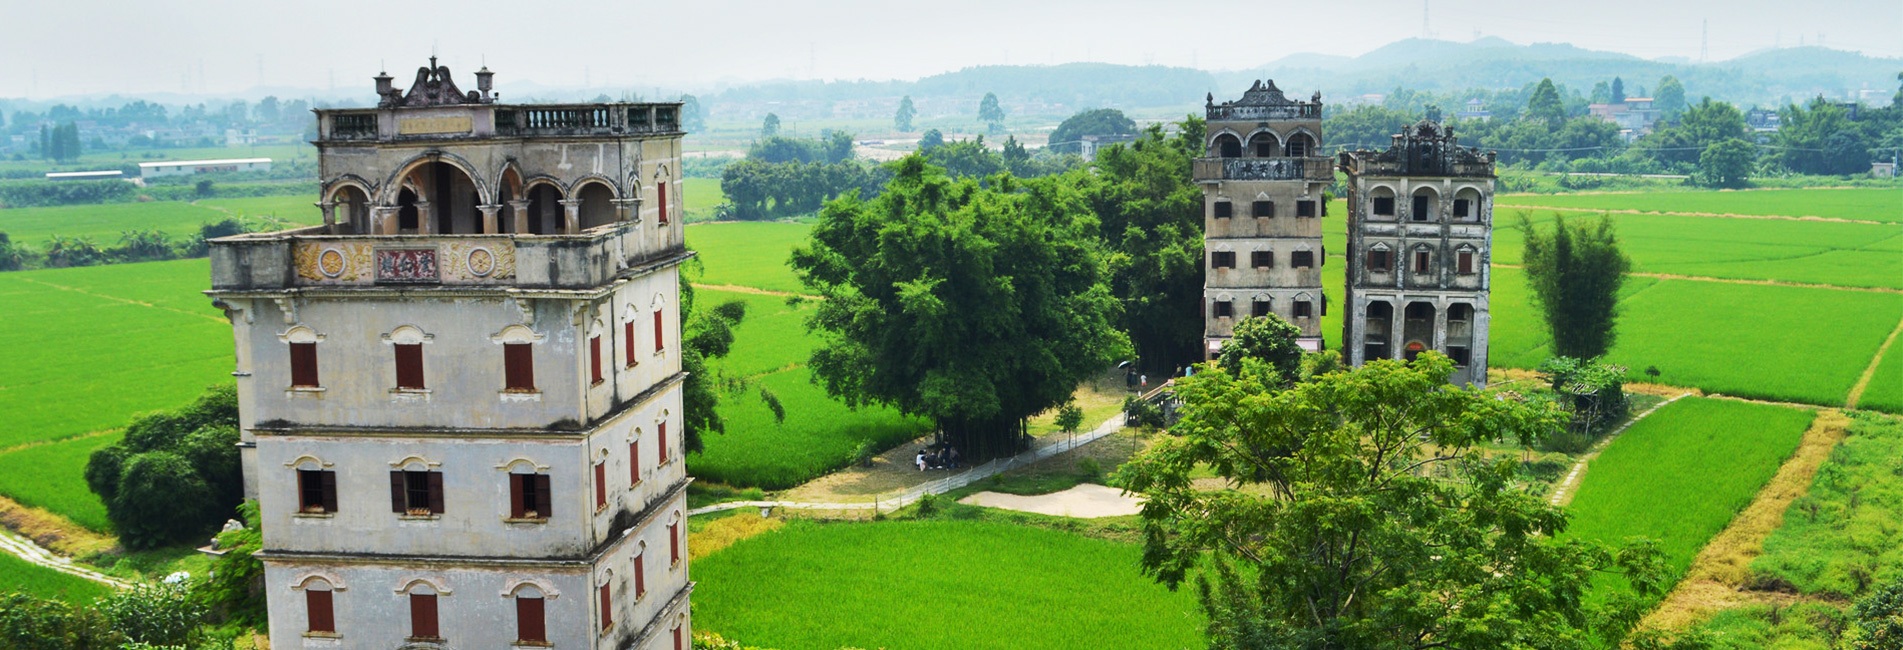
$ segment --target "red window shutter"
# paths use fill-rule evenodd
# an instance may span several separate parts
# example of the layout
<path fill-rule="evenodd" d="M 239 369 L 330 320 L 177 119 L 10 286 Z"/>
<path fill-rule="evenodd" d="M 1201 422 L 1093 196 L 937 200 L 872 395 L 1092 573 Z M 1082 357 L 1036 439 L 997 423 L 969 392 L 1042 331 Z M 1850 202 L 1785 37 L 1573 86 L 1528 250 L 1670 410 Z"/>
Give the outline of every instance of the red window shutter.
<path fill-rule="evenodd" d="M 624 323 L 623 344 L 626 365 L 632 367 L 638 364 L 636 351 L 635 336 L 635 325 L 633 320 L 629 320 Z"/>
<path fill-rule="evenodd" d="M 604 630 L 611 629 L 613 625 L 611 591 L 611 585 L 604 584 L 599 587 L 599 603 L 601 619 L 601 625 Z"/>
<path fill-rule="evenodd" d="M 659 352 L 664 351 L 664 316 L 662 311 L 657 309 L 653 314 L 654 328 L 654 351 Z"/>
<path fill-rule="evenodd" d="M 527 507 L 525 500 L 525 476 L 520 474 L 510 474 L 511 518 L 525 518 Z"/>
<path fill-rule="evenodd" d="M 505 385 L 507 390 L 524 391 L 533 391 L 535 387 L 533 376 L 533 353 L 531 345 L 526 343 L 504 344 L 505 360 Z"/>
<path fill-rule="evenodd" d="M 299 387 L 319 387 L 318 371 L 316 349 L 316 343 L 305 342 L 289 344 L 290 350 L 291 372 L 291 385 Z"/>
<path fill-rule="evenodd" d="M 589 346 L 591 377 L 591 383 L 601 383 L 604 379 L 603 375 L 601 351 L 601 340 L 599 336 L 590 337 Z"/>
<path fill-rule="evenodd" d="M 673 650 L 686 650 L 683 644 L 683 634 L 681 626 L 677 625 L 672 630 Z"/>
<path fill-rule="evenodd" d="M 669 534 L 671 565 L 677 565 L 680 560 L 680 546 L 679 523 L 669 525 L 668 530 Z"/>
<path fill-rule="evenodd" d="M 595 504 L 598 509 L 606 506 L 607 502 L 607 490 L 605 468 L 605 461 L 595 463 L 594 467 L 595 489 Z"/>
<path fill-rule="evenodd" d="M 641 478 L 641 471 L 639 457 L 639 441 L 637 440 L 629 444 L 630 458 L 630 485 L 639 485 Z"/>
<path fill-rule="evenodd" d="M 409 594 L 411 621 L 412 627 L 411 638 L 441 638 L 438 625 L 437 596 L 433 594 L 413 594 Z"/>
<path fill-rule="evenodd" d="M 657 181 L 657 194 L 659 203 L 658 208 L 658 221 L 660 225 L 668 225 L 668 212 L 667 183 L 665 180 Z"/>
<path fill-rule="evenodd" d="M 390 476 L 390 481 L 392 504 L 392 512 L 399 514 L 407 513 L 407 487 L 404 471 L 391 471 Z"/>
<path fill-rule="evenodd" d="M 550 478 L 547 474 L 537 474 L 532 477 L 536 487 L 535 493 L 536 497 L 535 508 L 541 518 L 549 518 L 552 513 L 552 494 Z"/>
<path fill-rule="evenodd" d="M 657 423 L 657 437 L 658 447 L 657 458 L 658 464 L 663 465 L 667 464 L 669 457 L 669 451 L 667 431 L 667 423 L 664 421 Z"/>
<path fill-rule="evenodd" d="M 1462 274 L 1469 274 L 1473 273 L 1473 254 L 1470 252 L 1463 251 L 1458 254 L 1458 272 Z"/>
<path fill-rule="evenodd" d="M 319 590 L 305 589 L 309 632 L 332 633 L 336 631 L 335 627 L 332 592 L 328 590 Z"/>
<path fill-rule="evenodd" d="M 634 587 L 637 600 L 646 594 L 645 583 L 645 552 L 636 555 L 634 559 L 633 567 L 634 577 Z"/>
<path fill-rule="evenodd" d="M 444 502 L 443 474 L 439 472 L 428 472 L 429 508 L 432 514 L 441 514 L 445 511 Z"/>
<path fill-rule="evenodd" d="M 403 389 L 422 389 L 426 387 L 424 382 L 422 348 L 422 344 L 398 344 L 393 346 L 395 350 L 397 387 Z"/>
<path fill-rule="evenodd" d="M 542 643 L 547 641 L 544 598 L 535 597 L 517 597 L 515 601 L 518 618 L 518 641 Z"/>

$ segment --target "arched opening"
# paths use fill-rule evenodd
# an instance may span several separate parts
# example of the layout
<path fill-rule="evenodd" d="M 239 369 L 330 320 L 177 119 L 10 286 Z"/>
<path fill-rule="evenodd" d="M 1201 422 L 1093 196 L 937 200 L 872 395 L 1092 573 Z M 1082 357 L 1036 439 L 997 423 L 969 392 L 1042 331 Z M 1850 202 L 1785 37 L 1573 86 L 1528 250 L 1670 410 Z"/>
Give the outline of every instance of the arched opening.
<path fill-rule="evenodd" d="M 1369 213 L 1371 218 L 1390 220 L 1396 216 L 1395 192 L 1390 188 L 1385 186 L 1378 186 L 1369 191 L 1370 200 Z"/>
<path fill-rule="evenodd" d="M 1436 219 L 1435 206 L 1438 198 L 1435 192 L 1428 188 L 1420 188 L 1413 192 L 1410 215 L 1410 220 L 1418 222 L 1432 221 Z"/>
<path fill-rule="evenodd" d="M 1408 303 L 1404 311 L 1403 337 L 1404 343 L 1404 358 L 1410 361 L 1414 360 L 1420 352 L 1430 348 L 1434 338 L 1434 322 L 1436 310 L 1432 303 L 1422 302 Z"/>
<path fill-rule="evenodd" d="M 1474 307 L 1465 303 L 1456 303 L 1448 306 L 1447 317 L 1446 348 L 1448 356 L 1459 366 L 1466 366 L 1470 364 L 1474 326 Z"/>
<path fill-rule="evenodd" d="M 406 205 L 399 197 L 399 206 L 409 205 L 415 208 L 417 225 L 413 231 L 420 234 L 476 234 L 481 232 L 482 220 L 477 206 L 483 203 L 473 178 L 459 167 L 443 161 L 432 161 L 415 166 L 405 175 L 406 189 L 413 188 L 421 195 Z"/>
<path fill-rule="evenodd" d="M 1363 360 L 1370 360 L 1391 358 L 1390 344 L 1393 318 L 1393 306 L 1387 302 L 1371 302 L 1367 305 L 1364 326 L 1364 341 Z"/>
<path fill-rule="evenodd" d="M 529 233 L 539 235 L 557 234 L 562 232 L 563 206 L 559 203 L 563 198 L 561 191 L 551 184 L 541 183 L 531 187 L 528 192 L 528 217 Z"/>
<path fill-rule="evenodd" d="M 1211 148 L 1211 152 L 1223 158 L 1236 158 L 1241 156 L 1242 144 L 1239 138 L 1232 134 L 1224 133 L 1215 137 Z"/>
<path fill-rule="evenodd" d="M 418 200 L 418 195 L 410 187 L 405 187 L 398 193 L 397 234 L 417 234 L 420 222 Z"/>
<path fill-rule="evenodd" d="M 1466 188 L 1457 192 L 1452 208 L 1452 218 L 1457 221 L 1471 222 L 1480 220 L 1481 196 L 1477 190 L 1470 188 Z"/>
<path fill-rule="evenodd" d="M 1297 133 L 1290 136 L 1285 147 L 1286 156 L 1299 158 L 1315 155 L 1317 147 L 1313 138 L 1305 133 Z"/>
<path fill-rule="evenodd" d="M 579 211 L 580 228 L 584 230 L 612 223 L 617 220 L 613 201 L 615 193 L 606 185 L 598 181 L 584 184 L 575 195 L 580 202 Z"/>
<path fill-rule="evenodd" d="M 1255 157 L 1263 158 L 1277 156 L 1279 144 L 1274 135 L 1267 132 L 1259 132 L 1250 137 L 1249 146 Z"/>
<path fill-rule="evenodd" d="M 346 185 L 333 192 L 330 200 L 333 204 L 333 216 L 340 232 L 352 234 L 369 234 L 374 226 L 370 222 L 370 205 L 368 195 L 355 185 Z"/>

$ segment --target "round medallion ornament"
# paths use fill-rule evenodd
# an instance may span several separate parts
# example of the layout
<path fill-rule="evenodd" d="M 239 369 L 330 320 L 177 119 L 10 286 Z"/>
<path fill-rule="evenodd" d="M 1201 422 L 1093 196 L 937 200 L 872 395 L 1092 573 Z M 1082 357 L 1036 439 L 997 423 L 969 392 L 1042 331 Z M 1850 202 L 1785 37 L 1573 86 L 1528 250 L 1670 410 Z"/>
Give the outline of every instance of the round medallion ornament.
<path fill-rule="evenodd" d="M 333 248 L 328 248 L 319 253 L 317 263 L 319 272 L 329 278 L 336 278 L 343 274 L 347 269 L 348 264 L 345 256 L 340 250 Z"/>
<path fill-rule="evenodd" d="M 471 274 L 480 277 L 486 277 L 495 271 L 495 260 L 494 255 L 489 249 L 479 247 L 471 250 L 466 258 L 467 266 Z"/>

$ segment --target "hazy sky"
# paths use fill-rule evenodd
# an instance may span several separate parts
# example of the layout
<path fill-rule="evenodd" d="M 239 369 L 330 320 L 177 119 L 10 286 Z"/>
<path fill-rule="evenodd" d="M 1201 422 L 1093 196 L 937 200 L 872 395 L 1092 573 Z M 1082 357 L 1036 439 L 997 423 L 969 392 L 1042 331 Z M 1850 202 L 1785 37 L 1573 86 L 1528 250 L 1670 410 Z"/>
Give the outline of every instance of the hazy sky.
<path fill-rule="evenodd" d="M 695 89 L 770 78 L 909 79 L 974 65 L 1095 61 L 1243 70 L 1298 52 L 1352 55 L 1423 33 L 1423 1 L 1392 0 L 1134 2 L 1123 0 L 949 0 L 925 3 L 872 0 L 743 2 L 732 0 L 577 2 L 532 0 L 368 1 L 185 0 L 181 2 L 0 0 L 0 97 L 50 97 L 70 94 L 177 92 L 239 93 L 263 85 L 371 91 L 369 79 L 384 63 L 402 84 L 435 48 L 461 80 L 486 60 L 506 98 L 512 79 L 549 85 Z M 1648 57 L 1700 57 L 1701 21 L 1709 20 L 1709 58 L 1716 61 L 1775 45 L 1817 44 L 1903 58 L 1903 2 L 1892 0 L 1703 1 L 1617 0 L 1534 1 L 1430 0 L 1428 30 L 1438 38 L 1466 41 L 1483 34 L 1520 42 L 1562 42 Z"/>

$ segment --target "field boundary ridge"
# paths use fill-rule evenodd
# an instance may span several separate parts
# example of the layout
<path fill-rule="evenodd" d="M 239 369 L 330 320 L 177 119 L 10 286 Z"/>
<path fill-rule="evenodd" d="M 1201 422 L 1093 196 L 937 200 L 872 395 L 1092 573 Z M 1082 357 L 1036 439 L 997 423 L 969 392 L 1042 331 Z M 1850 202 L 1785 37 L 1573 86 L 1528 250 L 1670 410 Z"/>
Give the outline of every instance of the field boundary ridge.
<path fill-rule="evenodd" d="M 1846 397 L 1845 408 L 1856 409 L 1864 392 L 1873 379 L 1882 361 L 1897 339 L 1903 332 L 1903 319 L 1900 319 L 1897 325 L 1889 334 Z"/>
<path fill-rule="evenodd" d="M 1671 397 L 1645 410 L 1610 432 L 1600 440 L 1592 445 L 1587 452 L 1578 458 L 1564 479 L 1555 487 L 1549 502 L 1552 506 L 1563 507 L 1569 504 L 1585 472 L 1587 465 L 1624 432 L 1632 426 L 1660 409 L 1685 397 L 1694 395 L 1697 391 L 1687 391 Z"/>

